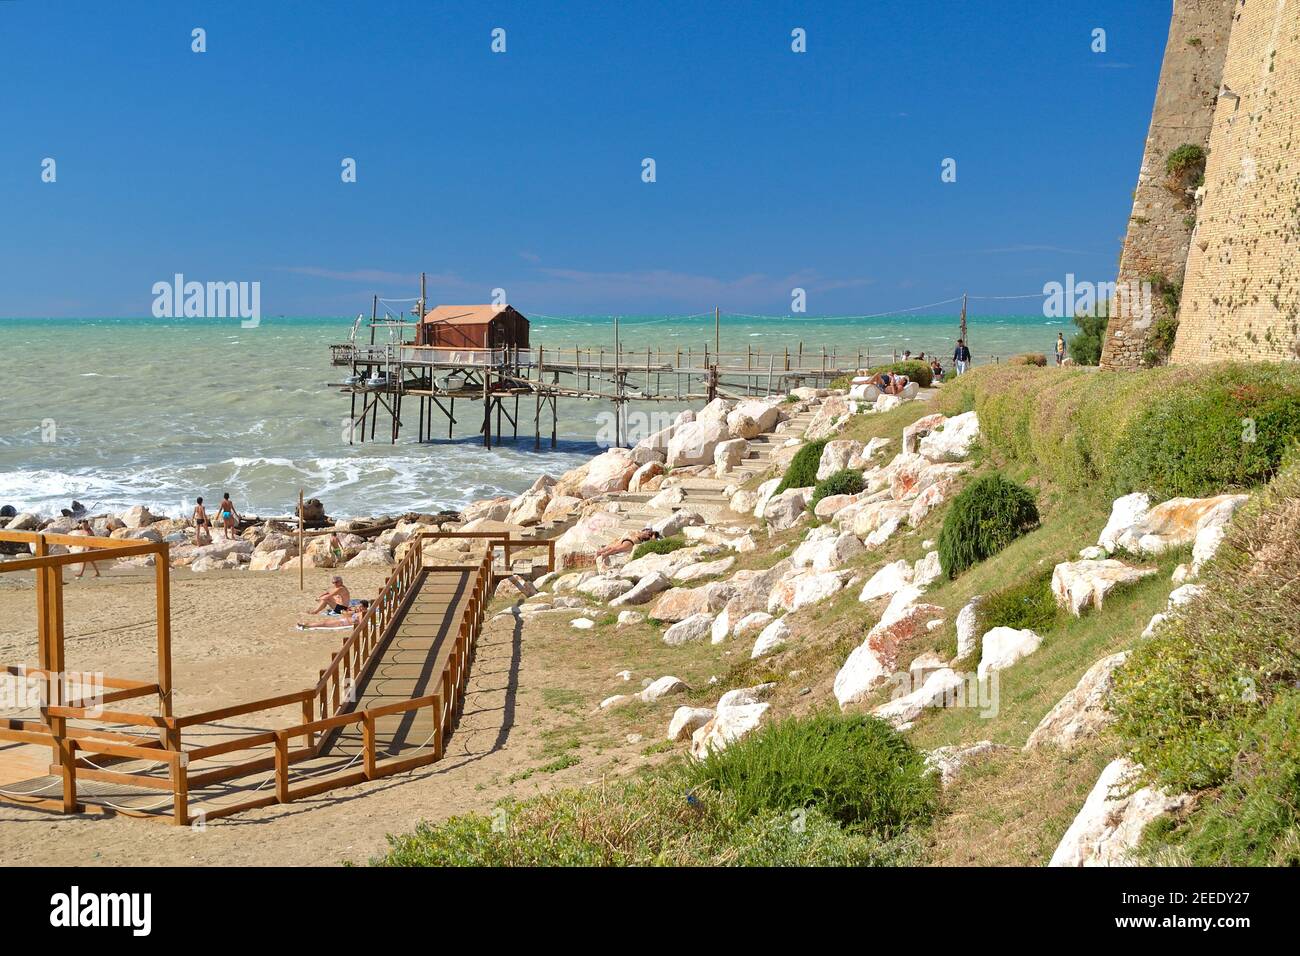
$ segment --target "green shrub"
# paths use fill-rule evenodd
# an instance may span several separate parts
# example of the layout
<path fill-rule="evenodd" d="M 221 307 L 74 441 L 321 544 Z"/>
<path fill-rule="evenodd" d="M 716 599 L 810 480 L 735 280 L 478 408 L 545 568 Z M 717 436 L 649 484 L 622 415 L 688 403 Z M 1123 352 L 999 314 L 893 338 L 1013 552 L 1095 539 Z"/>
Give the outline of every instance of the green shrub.
<path fill-rule="evenodd" d="M 954 380 L 939 393 L 938 405 L 948 415 L 975 409 L 980 419 L 981 442 L 997 461 L 1024 463 L 1050 484 L 1069 491 L 1095 484 L 1108 491 L 1143 489 L 1169 494 L 1190 494 L 1192 487 L 1216 492 L 1232 484 L 1243 488 L 1269 479 L 1300 435 L 1300 418 L 1291 410 L 1300 391 L 1300 363 L 1167 366 L 1135 372 L 1113 372 L 1075 368 L 1046 370 L 1005 364 L 982 366 Z M 1254 420 L 1254 442 L 1246 441 L 1244 417 Z"/>
<path fill-rule="evenodd" d="M 1166 621 L 1151 638 L 1140 643 L 1117 673 L 1109 707 L 1116 716 L 1116 729 L 1153 780 L 1175 792 L 1217 786 L 1230 777 L 1236 757 L 1246 751 L 1251 728 L 1263 715 L 1276 695 L 1291 690 L 1300 676 L 1300 642 L 1295 629 L 1300 614 L 1300 488 L 1300 462 L 1291 464 L 1258 500 L 1244 508 L 1200 582 L 1207 590 L 1193 608 Z"/>
<path fill-rule="evenodd" d="M 1275 474 L 1286 452 L 1300 439 L 1300 382 L 1285 383 L 1267 371 L 1238 366 L 1225 373 L 1208 375 L 1192 388 L 1175 389 L 1147 408 L 1132 421 L 1115 453 L 1112 487 L 1118 495 L 1141 489 L 1160 498 L 1208 495 L 1235 488 L 1246 488 L 1265 483 Z"/>
<path fill-rule="evenodd" d="M 810 507 L 815 507 L 817 503 L 825 497 L 844 494 L 851 495 L 857 494 L 863 490 L 864 483 L 861 471 L 852 469 L 843 469 L 816 483 L 810 502 Z"/>
<path fill-rule="evenodd" d="M 1243 751 L 1234 762 L 1232 775 L 1217 793 L 1203 799 L 1186 823 L 1157 829 L 1144 833 L 1144 849 L 1150 852 L 1172 846 L 1181 852 L 1181 862 L 1197 866 L 1300 866 L 1300 719 L 1300 693 L 1290 690 L 1280 693 L 1258 722 L 1247 732 L 1243 740 Z"/>
<path fill-rule="evenodd" d="M 684 536 L 678 535 L 660 539 L 654 539 L 642 542 L 635 547 L 632 553 L 632 560 L 648 554 L 667 554 L 687 546 L 687 542 Z"/>
<path fill-rule="evenodd" d="M 1049 569 L 1035 577 L 1013 584 L 984 596 L 977 605 L 977 632 L 982 634 L 995 627 L 1003 626 L 1018 629 L 1030 629 L 1042 635 L 1051 630 L 1061 619 L 1061 612 L 1051 589 L 1051 570 Z"/>
<path fill-rule="evenodd" d="M 770 811 L 784 813 L 815 808 L 845 826 L 861 828 L 881 838 L 893 838 L 912 826 L 929 822 L 937 809 L 938 791 L 936 777 L 927 770 L 924 755 L 884 721 L 867 715 L 824 712 L 808 718 L 792 717 L 767 725 L 686 768 L 688 781 L 703 791 L 723 792 L 735 798 L 738 812 L 755 817 Z"/>
<path fill-rule="evenodd" d="M 930 387 L 932 383 L 932 371 L 928 362 L 916 360 L 905 360 L 873 367 L 868 370 L 868 376 L 883 372 L 898 373 L 904 375 L 924 388 Z"/>
<path fill-rule="evenodd" d="M 800 814 L 798 827 L 786 811 L 741 812 L 734 794 L 690 790 L 678 769 L 668 769 L 638 781 L 556 791 L 521 802 L 504 802 L 492 815 L 470 814 L 435 823 L 421 822 L 412 833 L 389 837 L 388 854 L 370 862 L 376 866 L 825 866 L 908 865 L 918 862 L 923 848 L 910 833 L 890 841 L 860 829 L 845 829 L 816 806 Z"/>
<path fill-rule="evenodd" d="M 1183 144 L 1172 151 L 1166 159 L 1166 171 L 1171 176 L 1182 178 L 1203 170 L 1206 162 L 1206 152 L 1204 148 L 1195 144 Z"/>
<path fill-rule="evenodd" d="M 794 455 L 780 483 L 775 490 L 774 495 L 792 488 L 814 487 L 817 482 L 816 475 L 823 450 L 828 440 L 824 439 L 806 443 Z"/>
<path fill-rule="evenodd" d="M 1095 366 L 1099 364 L 1109 316 L 1105 314 L 1091 315 L 1075 315 L 1073 322 L 1080 331 L 1068 338 L 1067 347 L 1070 357 L 1076 364 L 1084 366 Z M 1107 308 L 1098 310 L 1108 312 Z"/>
<path fill-rule="evenodd" d="M 990 474 L 975 480 L 954 498 L 943 523 L 938 542 L 941 568 L 949 578 L 954 578 L 968 568 L 997 553 L 1018 537 L 1038 524 L 1039 517 L 1033 492 L 997 474 Z"/>

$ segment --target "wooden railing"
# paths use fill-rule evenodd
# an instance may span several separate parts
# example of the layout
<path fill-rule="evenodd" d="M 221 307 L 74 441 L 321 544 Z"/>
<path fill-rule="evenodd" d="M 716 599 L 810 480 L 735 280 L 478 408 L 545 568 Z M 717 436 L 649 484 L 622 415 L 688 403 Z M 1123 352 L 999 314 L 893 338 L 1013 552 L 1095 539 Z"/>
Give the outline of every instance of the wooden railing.
<path fill-rule="evenodd" d="M 0 720 L 0 740 L 51 746 L 61 783 L 61 800 L 27 799 L 0 790 L 0 797 L 57 807 L 67 814 L 85 809 L 77 800 L 76 783 L 79 778 L 170 793 L 171 819 L 179 826 L 193 821 L 191 793 L 233 780 L 273 772 L 274 791 L 239 800 L 199 809 L 199 818 L 210 819 L 313 795 L 422 766 L 442 758 L 446 739 L 461 713 L 471 665 L 495 579 L 494 554 L 501 547 L 509 574 L 511 552 L 546 546 L 549 570 L 554 570 L 554 541 L 514 539 L 506 533 L 425 532 L 403 554 L 377 597 L 310 689 L 178 717 L 170 714 L 170 607 L 167 544 L 121 542 L 111 539 L 0 531 L 0 540 L 29 542 L 37 556 L 0 564 L 0 571 L 37 570 L 41 668 L 6 667 L 4 672 L 27 677 L 36 673 L 43 683 L 42 721 Z M 113 690 L 94 702 L 61 700 L 57 684 L 63 665 L 61 566 L 146 553 L 156 554 L 159 577 L 160 681 L 153 683 L 103 677 L 102 684 Z M 429 571 L 467 568 L 463 566 L 424 565 L 424 541 L 451 538 L 480 539 L 487 545 L 477 565 L 470 565 L 473 583 L 434 694 L 355 711 L 356 694 Z M 184 749 L 184 730 L 296 704 L 302 708 L 302 721 L 289 727 L 259 730 L 217 743 Z M 376 720 L 425 708 L 430 711 L 434 733 L 410 755 L 379 759 L 376 736 Z M 328 737 L 359 723 L 362 733 L 361 767 L 353 770 L 357 757 L 340 768 L 327 766 L 307 783 L 293 786 L 291 765 L 321 756 Z M 126 772 L 81 764 L 85 754 L 157 765 L 161 771 Z M 108 711 L 103 705 L 156 693 L 159 714 Z M 111 729 L 67 727 L 68 719 L 155 729 L 158 738 Z M 192 764 L 237 752 L 256 754 L 248 759 L 192 774 Z M 91 549 L 83 555 L 48 555 L 49 544 L 75 545 Z M 304 738 L 306 745 L 295 748 L 292 742 Z"/>

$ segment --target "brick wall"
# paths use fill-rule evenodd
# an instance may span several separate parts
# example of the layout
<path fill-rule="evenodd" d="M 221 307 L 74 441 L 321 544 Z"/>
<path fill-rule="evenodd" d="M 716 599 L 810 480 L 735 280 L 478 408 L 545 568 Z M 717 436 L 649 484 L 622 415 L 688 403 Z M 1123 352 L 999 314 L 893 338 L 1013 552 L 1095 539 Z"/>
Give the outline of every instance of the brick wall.
<path fill-rule="evenodd" d="M 1234 0 L 1235 18 L 1222 80 L 1239 99 L 1221 95 L 1214 117 L 1204 191 L 1188 260 L 1173 362 L 1199 362 L 1233 358 L 1300 359 L 1300 0 Z"/>
<path fill-rule="evenodd" d="M 1170 153 L 1183 144 L 1208 145 L 1220 79 L 1229 46 L 1229 35 L 1239 0 L 1176 0 L 1131 214 L 1121 256 L 1117 285 L 1125 286 L 1158 275 L 1177 283 L 1183 281 L 1191 234 L 1192 201 L 1166 174 L 1166 161 Z M 1157 290 L 1149 314 L 1139 309 L 1113 308 L 1100 363 L 1109 368 L 1137 368 L 1141 363 L 1151 329 L 1167 311 Z M 1291 0 L 1292 5 L 1300 7 L 1300 0 Z"/>

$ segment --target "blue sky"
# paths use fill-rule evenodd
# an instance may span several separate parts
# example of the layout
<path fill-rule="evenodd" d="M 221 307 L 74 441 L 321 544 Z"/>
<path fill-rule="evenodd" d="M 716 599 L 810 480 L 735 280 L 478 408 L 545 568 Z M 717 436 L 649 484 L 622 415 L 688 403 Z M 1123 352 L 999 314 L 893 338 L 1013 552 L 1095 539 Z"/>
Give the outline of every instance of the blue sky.
<path fill-rule="evenodd" d="M 199 281 L 260 281 L 264 314 L 355 315 L 373 293 L 414 296 L 418 271 L 429 272 L 431 301 L 484 302 L 498 286 L 526 313 L 787 312 L 795 285 L 808 289 L 808 314 L 855 314 L 905 308 L 958 295 L 1032 293 L 1069 272 L 1095 282 L 1114 278 L 1171 12 L 1168 0 L 971 0 L 884 2 L 320 2 L 0 1 L 0 316 L 148 315 L 153 284 L 180 272 Z M 340 181 L 343 157 L 357 160 L 357 183 Z M 190 50 L 195 26 L 207 30 L 207 53 Z M 791 52 L 791 30 L 807 32 L 807 53 Z M 57 161 L 57 183 L 40 181 L 45 157 Z M 506 30 L 506 53 L 491 52 L 492 29 Z M 1106 53 L 1091 52 L 1093 28 L 1106 30 Z M 941 182 L 941 162 L 957 161 L 957 181 Z M 641 182 L 645 157 L 655 159 L 657 182 Z"/>

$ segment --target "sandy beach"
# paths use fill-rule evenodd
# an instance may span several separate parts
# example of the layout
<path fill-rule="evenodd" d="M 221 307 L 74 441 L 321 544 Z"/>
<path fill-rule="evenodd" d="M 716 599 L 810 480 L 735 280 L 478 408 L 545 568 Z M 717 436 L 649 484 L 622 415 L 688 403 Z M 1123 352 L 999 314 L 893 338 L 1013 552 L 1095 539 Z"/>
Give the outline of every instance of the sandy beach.
<path fill-rule="evenodd" d="M 176 827 L 157 821 L 93 815 L 70 817 L 0 801 L 0 865 L 226 865 L 239 864 L 328 865 L 365 861 L 385 847 L 385 834 L 411 829 L 418 820 L 489 808 L 500 797 L 590 779 L 601 758 L 587 751 L 575 769 L 518 779 L 516 770 L 538 762 L 537 744 L 550 728 L 571 718 L 563 710 L 547 706 L 548 689 L 563 677 L 549 672 L 544 655 L 533 654 L 521 628 L 508 618 L 491 621 L 481 640 L 462 720 L 450 741 L 445 759 L 429 767 L 276 807 L 214 821 L 201 829 Z M 260 573 L 173 570 L 172 611 L 176 711 L 181 714 L 299 689 L 312 683 L 341 636 L 331 632 L 298 632 L 293 626 L 334 572 L 308 568 L 305 591 L 299 592 L 297 571 Z M 150 679 L 154 673 L 153 573 L 106 570 L 102 579 L 65 577 L 68 669 L 101 670 L 115 676 Z M 35 610 L 30 574 L 0 575 L 0 661 L 35 663 Z M 383 584 L 384 570 L 345 571 L 355 595 L 371 595 Z M 289 724 L 292 713 L 249 715 L 261 727 Z M 605 685 L 609 678 L 602 673 L 591 680 Z"/>

